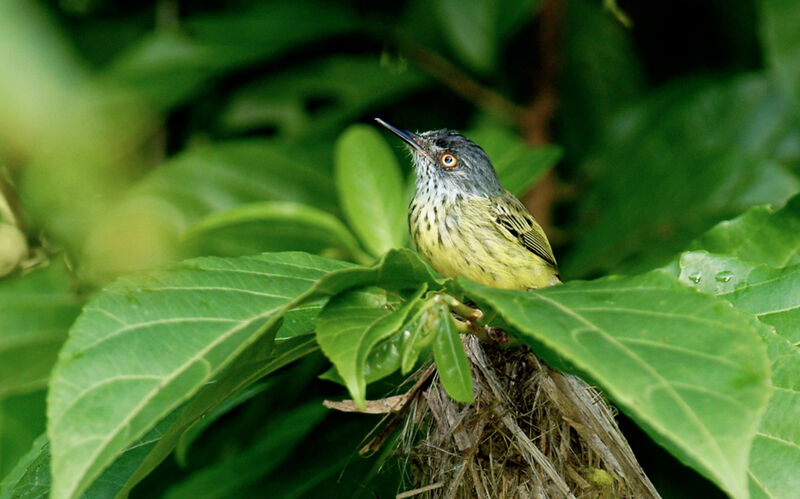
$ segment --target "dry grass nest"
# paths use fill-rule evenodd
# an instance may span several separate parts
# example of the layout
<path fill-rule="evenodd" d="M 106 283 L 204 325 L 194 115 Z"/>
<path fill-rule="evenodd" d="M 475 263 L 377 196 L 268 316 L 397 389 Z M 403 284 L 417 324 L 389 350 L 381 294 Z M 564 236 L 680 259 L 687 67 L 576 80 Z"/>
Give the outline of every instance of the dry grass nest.
<path fill-rule="evenodd" d="M 404 394 L 369 403 L 372 412 L 393 413 L 388 424 L 361 452 L 368 453 L 377 449 L 400 424 L 401 432 L 395 451 L 405 471 L 403 491 L 396 497 L 435 498 L 639 498 L 660 497 L 642 470 L 616 423 L 612 408 L 598 391 L 579 378 L 550 368 L 526 347 L 509 350 L 480 343 L 473 335 L 462 335 L 472 371 L 475 403 L 465 404 L 452 401 L 439 381 L 433 366 L 422 368 L 413 378 L 415 385 Z"/>

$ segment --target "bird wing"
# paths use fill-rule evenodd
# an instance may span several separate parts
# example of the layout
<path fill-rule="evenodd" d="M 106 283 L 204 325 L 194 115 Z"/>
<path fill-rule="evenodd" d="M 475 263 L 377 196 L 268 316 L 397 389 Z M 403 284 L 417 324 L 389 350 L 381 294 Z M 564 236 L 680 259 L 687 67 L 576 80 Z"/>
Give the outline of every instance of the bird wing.
<path fill-rule="evenodd" d="M 497 225 L 500 231 L 509 238 L 516 241 L 527 249 L 541 258 L 557 269 L 557 264 L 547 237 L 539 224 L 516 197 L 507 192 L 494 200 L 492 204 Z"/>

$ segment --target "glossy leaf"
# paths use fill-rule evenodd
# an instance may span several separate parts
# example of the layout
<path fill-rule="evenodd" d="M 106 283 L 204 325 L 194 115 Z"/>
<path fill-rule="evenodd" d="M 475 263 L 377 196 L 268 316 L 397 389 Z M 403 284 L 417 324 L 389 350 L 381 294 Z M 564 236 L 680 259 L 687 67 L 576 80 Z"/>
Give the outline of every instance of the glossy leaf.
<path fill-rule="evenodd" d="M 467 403 L 474 403 L 473 386 L 469 362 L 459 335 L 449 309 L 446 305 L 437 304 L 431 312 L 436 315 L 432 327 L 437 331 L 433 340 L 433 354 L 439 378 L 447 393 L 456 401 Z"/>
<path fill-rule="evenodd" d="M 716 81 L 683 81 L 666 87 L 615 117 L 607 128 L 602 148 L 581 167 L 593 177 L 594 188 L 580 201 L 583 225 L 576 230 L 577 239 L 571 252 L 560 259 L 563 276 L 609 271 L 632 272 L 662 264 L 713 224 L 737 214 L 754 204 L 783 202 L 800 189 L 800 181 L 784 166 L 777 161 L 777 145 L 797 132 L 798 126 L 787 102 L 773 82 L 760 75 L 744 75 L 723 83 Z"/>
<path fill-rule="evenodd" d="M 795 345 L 800 344 L 800 264 L 779 269 L 763 264 L 747 262 L 734 257 L 711 255 L 705 252 L 689 252 L 682 255 L 680 259 L 680 279 L 706 293 L 720 296 L 731 302 L 736 308 L 756 315 L 761 321 L 774 327 L 780 335 Z"/>
<path fill-rule="evenodd" d="M 690 249 L 704 250 L 709 252 L 734 256 L 741 260 L 764 263 L 776 267 L 782 267 L 800 263 L 800 196 L 794 196 L 781 210 L 774 210 L 766 206 L 754 207 L 735 219 L 722 222 L 701 236 L 690 245 Z"/>
<path fill-rule="evenodd" d="M 762 321 L 775 327 L 776 334 L 765 336 L 772 365 L 774 391 L 751 452 L 750 487 L 752 497 L 786 497 L 797 485 L 794 470 L 800 447 L 800 436 L 794 431 L 796 418 L 800 410 L 800 391 L 796 382 L 800 368 L 800 352 L 795 345 L 800 337 L 795 313 L 800 305 L 800 279 L 797 253 L 800 245 L 800 197 L 795 197 L 779 210 L 757 207 L 730 221 L 722 222 L 695 241 L 692 247 L 704 247 L 721 254 L 715 255 L 704 251 L 683 253 L 676 265 L 664 269 L 707 293 L 715 294 L 730 301 L 736 307 L 754 314 Z"/>
<path fill-rule="evenodd" d="M 365 368 L 368 357 L 377 344 L 399 330 L 404 323 L 410 311 L 416 304 L 427 286 L 423 286 L 411 297 L 403 302 L 399 296 L 392 295 L 379 288 L 369 288 L 353 290 L 333 297 L 323 309 L 316 320 L 316 338 L 323 352 L 333 364 L 350 392 L 356 406 L 363 407 L 366 399 L 366 385 Z"/>
<path fill-rule="evenodd" d="M 390 249 L 404 246 L 407 238 L 406 212 L 407 208 L 403 199 L 403 182 L 396 157 L 378 131 L 366 125 L 352 125 L 337 141 L 335 153 L 335 179 L 342 208 L 350 225 L 368 249 L 377 257 Z"/>
<path fill-rule="evenodd" d="M 54 498 L 78 496 L 125 448 L 211 379 L 246 347 L 274 325 L 289 308 L 310 289 L 318 278 L 329 271 L 343 268 L 347 264 L 299 253 L 281 253 L 249 258 L 228 259 L 210 258 L 192 260 L 166 271 L 158 271 L 120 280 L 91 301 L 72 329 L 51 380 L 48 401 L 48 433 L 52 442 Z"/>
<path fill-rule="evenodd" d="M 699 293 L 658 272 L 652 272 L 641 276 L 603 279 L 590 282 L 574 282 L 533 292 L 497 290 L 465 280 L 458 281 L 469 297 L 488 304 L 518 331 L 519 338 L 532 346 L 543 345 L 573 364 L 597 383 L 634 420 L 673 454 L 708 477 L 734 497 L 745 497 L 747 489 L 747 466 L 749 450 L 770 395 L 768 358 L 760 335 L 766 334 L 766 328 L 748 314 L 738 311 L 720 299 Z"/>
<path fill-rule="evenodd" d="M 275 201 L 269 201 L 241 205 L 228 210 L 211 214 L 190 227 L 183 237 L 190 252 L 201 255 L 237 256 L 272 251 L 296 250 L 318 253 L 328 250 L 337 250 L 344 256 L 365 261 L 369 259 L 360 248 L 354 236 L 338 218 L 324 211 L 299 203 Z"/>
<path fill-rule="evenodd" d="M 508 190 L 517 196 L 521 196 L 539 179 L 563 157 L 563 151 L 559 146 L 551 145 L 532 147 L 526 144 L 516 135 L 506 129 L 500 128 L 484 128 L 468 132 L 467 136 L 485 150 L 491 159 L 502 185 Z"/>
<path fill-rule="evenodd" d="M 800 434 L 797 430 L 797 420 L 800 408 L 800 350 L 796 347 L 800 339 L 800 313 L 800 264 L 778 268 L 730 256 L 714 255 L 703 252 L 688 252 L 681 256 L 678 269 L 681 280 L 709 294 L 714 294 L 731 302 L 735 307 L 753 314 L 763 322 L 775 327 L 775 333 L 763 332 L 772 369 L 772 382 L 774 389 L 750 452 L 749 469 L 750 495 L 754 498 L 768 498 L 791 497 L 800 484 L 796 470 L 800 455 Z M 751 220 L 760 216 L 759 224 L 752 231 L 774 231 L 785 226 L 786 217 L 779 216 L 781 212 L 764 217 L 765 209 L 753 209 L 726 226 L 722 224 L 710 231 L 711 240 L 718 242 L 717 250 L 725 250 L 723 235 L 731 228 L 729 235 L 735 236 Z M 728 239 L 730 252 L 748 255 L 763 255 L 770 260 L 775 259 L 766 248 L 773 247 L 772 238 L 746 239 L 750 251 L 742 253 L 741 239 L 732 237 Z M 778 257 L 782 262 L 783 245 L 774 245 Z M 790 234 L 782 234 L 784 243 Z M 800 239 L 800 233 L 794 233 L 795 239 Z"/>
<path fill-rule="evenodd" d="M 270 339 L 263 337 L 239 355 L 214 383 L 206 384 L 186 406 L 174 424 L 164 430 L 156 445 L 146 456 L 134 475 L 128 479 L 121 493 L 126 493 L 149 473 L 171 453 L 183 433 L 215 407 L 256 380 L 289 363 L 305 356 L 319 348 L 311 335 L 304 334 L 312 331 L 314 319 L 322 306 L 321 299 L 358 287 L 379 284 L 397 290 L 414 289 L 424 282 L 436 287 L 442 282 L 419 257 L 416 253 L 406 249 L 391 251 L 372 267 L 351 266 L 341 263 L 344 268 L 330 272 L 318 280 L 313 287 L 285 316 L 276 335 L 276 344 L 273 352 Z M 270 258 L 268 254 L 260 258 Z"/>
<path fill-rule="evenodd" d="M 757 4 L 760 9 L 760 15 L 762 37 L 767 58 L 777 73 L 783 85 L 794 100 L 794 108 L 800 105 L 800 35 L 796 28 L 800 20 L 800 4 L 791 0 L 763 0 Z"/>

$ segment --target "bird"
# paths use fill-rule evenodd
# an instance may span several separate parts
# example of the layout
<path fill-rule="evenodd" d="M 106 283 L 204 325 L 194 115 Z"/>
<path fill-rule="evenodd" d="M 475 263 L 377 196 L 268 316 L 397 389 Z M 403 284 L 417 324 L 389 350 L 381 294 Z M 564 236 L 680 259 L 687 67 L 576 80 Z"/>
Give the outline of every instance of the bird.
<path fill-rule="evenodd" d="M 456 131 L 446 129 L 415 133 L 377 118 L 377 122 L 404 141 L 411 153 L 416 175 L 416 190 L 408 211 L 409 230 L 415 247 L 440 275 L 451 278 L 462 276 L 488 286 L 505 289 L 530 290 L 561 283 L 557 263 L 548 239 L 543 229 L 518 198 L 502 187 L 489 157 L 481 147 Z"/>

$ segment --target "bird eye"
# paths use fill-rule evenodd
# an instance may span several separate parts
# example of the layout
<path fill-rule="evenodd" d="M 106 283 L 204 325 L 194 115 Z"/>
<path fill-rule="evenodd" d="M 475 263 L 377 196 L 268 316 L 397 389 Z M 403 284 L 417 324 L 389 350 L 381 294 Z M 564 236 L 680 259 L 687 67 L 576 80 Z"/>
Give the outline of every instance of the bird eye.
<path fill-rule="evenodd" d="M 452 168 L 456 165 L 457 161 L 456 157 L 452 154 L 448 153 L 444 153 L 441 157 L 440 161 L 442 165 L 446 168 Z"/>

